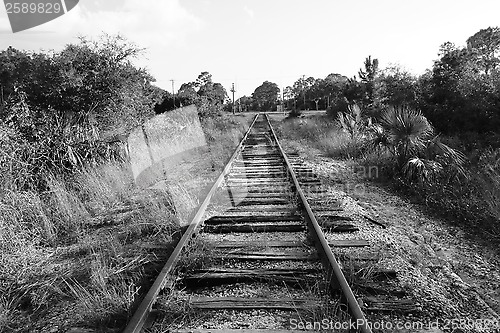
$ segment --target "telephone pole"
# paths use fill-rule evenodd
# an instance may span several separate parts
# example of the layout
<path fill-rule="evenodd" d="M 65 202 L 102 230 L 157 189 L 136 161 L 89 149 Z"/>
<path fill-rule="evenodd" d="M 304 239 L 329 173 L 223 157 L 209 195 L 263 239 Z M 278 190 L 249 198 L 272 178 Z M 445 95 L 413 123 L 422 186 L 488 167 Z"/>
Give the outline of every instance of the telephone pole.
<path fill-rule="evenodd" d="M 234 116 L 235 113 L 235 101 L 234 96 L 235 90 L 234 83 L 232 83 L 232 87 L 230 91 L 232 92 L 232 112 Z"/>
<path fill-rule="evenodd" d="M 303 91 L 304 97 L 303 95 L 304 105 L 304 112 L 306 109 L 306 103 L 305 88 L 305 75 L 303 75 L 303 79 L 302 84 L 303 84 L 302 89 L 303 87 Z"/>
<path fill-rule="evenodd" d="M 284 89 L 285 89 L 282 84 L 281 95 L 281 106 L 283 114 L 284 115 L 285 115 L 285 111 L 284 98 Z"/>
<path fill-rule="evenodd" d="M 172 83 L 172 91 L 173 99 L 174 109 L 175 107 L 175 98 L 174 85 L 174 81 L 176 80 L 172 79 L 170 80 Z"/>

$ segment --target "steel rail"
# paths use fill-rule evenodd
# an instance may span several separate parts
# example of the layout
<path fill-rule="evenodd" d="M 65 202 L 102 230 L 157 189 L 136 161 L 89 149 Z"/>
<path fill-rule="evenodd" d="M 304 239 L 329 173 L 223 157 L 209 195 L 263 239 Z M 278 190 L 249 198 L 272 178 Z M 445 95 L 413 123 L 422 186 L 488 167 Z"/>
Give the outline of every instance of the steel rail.
<path fill-rule="evenodd" d="M 234 160 L 236 159 L 244 144 L 259 115 L 260 114 L 256 114 L 248 129 L 233 153 L 225 167 L 211 188 L 204 200 L 199 206 L 196 214 L 164 266 L 146 295 L 135 312 L 125 329 L 122 333 L 140 333 L 150 314 L 152 308 L 160 291 L 163 289 L 168 281 L 168 278 L 179 260 L 182 249 L 196 236 L 196 232 L 202 224 L 202 217 L 212 197 L 223 181 L 230 169 Z"/>
<path fill-rule="evenodd" d="M 321 228 L 315 217 L 309 204 L 302 190 L 291 164 L 282 147 L 270 122 L 267 114 L 265 114 L 265 118 L 269 126 L 273 138 L 278 148 L 284 159 L 287 170 L 292 179 L 302 206 L 305 212 L 304 216 L 316 244 L 316 248 L 320 251 L 320 255 L 324 266 L 327 271 L 331 286 L 335 289 L 340 288 L 347 303 L 350 314 L 356 321 L 357 330 L 362 333 L 371 333 L 372 331 L 359 305 L 357 300 L 352 291 L 327 241 Z M 332 279 L 332 273 L 335 279 Z"/>

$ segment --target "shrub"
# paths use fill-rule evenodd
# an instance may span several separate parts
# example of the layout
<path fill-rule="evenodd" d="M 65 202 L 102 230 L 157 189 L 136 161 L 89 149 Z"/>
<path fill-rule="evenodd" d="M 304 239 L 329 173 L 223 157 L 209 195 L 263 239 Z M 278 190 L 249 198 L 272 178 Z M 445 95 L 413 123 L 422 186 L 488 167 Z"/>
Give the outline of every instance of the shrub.
<path fill-rule="evenodd" d="M 288 118 L 297 118 L 302 114 L 300 109 L 294 108 L 288 113 Z"/>
<path fill-rule="evenodd" d="M 346 98 L 342 97 L 336 97 L 332 102 L 330 106 L 327 108 L 326 112 L 329 117 L 333 119 L 336 119 L 339 113 L 345 112 L 349 111 L 348 110 L 349 103 Z"/>
<path fill-rule="evenodd" d="M 338 125 L 342 130 L 348 133 L 353 140 L 360 136 L 366 127 L 366 122 L 363 116 L 361 108 L 358 105 L 354 104 L 353 105 L 349 105 L 346 112 L 342 112 L 338 113 L 337 117 Z"/>
<path fill-rule="evenodd" d="M 465 156 L 459 152 L 441 142 L 439 136 L 434 135 L 434 129 L 420 111 L 404 106 L 390 107 L 381 112 L 380 124 L 374 124 L 368 129 L 369 139 L 367 146 L 379 152 L 384 149 L 388 151 L 394 159 L 394 167 L 396 172 L 400 173 L 410 182 L 417 182 L 429 184 L 441 175 L 448 174 L 448 181 L 458 175 L 464 176 L 465 174 L 463 166 L 465 162 Z"/>
<path fill-rule="evenodd" d="M 425 117 L 419 111 L 405 107 L 389 107 L 382 113 L 380 123 L 388 138 L 389 138 L 387 148 L 389 148 L 393 154 L 397 159 L 397 164 L 399 168 L 403 168 L 405 164 L 412 156 L 417 155 L 425 148 L 425 141 L 429 139 L 433 133 L 432 127 Z M 377 141 L 380 138 L 376 137 Z"/>

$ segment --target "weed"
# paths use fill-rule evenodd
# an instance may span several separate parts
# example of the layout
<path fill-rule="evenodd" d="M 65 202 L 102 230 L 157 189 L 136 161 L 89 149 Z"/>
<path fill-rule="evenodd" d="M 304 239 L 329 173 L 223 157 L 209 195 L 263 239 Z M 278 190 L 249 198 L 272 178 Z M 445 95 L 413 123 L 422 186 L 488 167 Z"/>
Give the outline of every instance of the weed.
<path fill-rule="evenodd" d="M 101 209 L 102 211 L 130 198 L 133 191 L 134 185 L 132 176 L 129 164 L 111 161 L 96 168 L 85 168 L 74 176 L 70 184 L 71 188 L 78 191 L 79 196 L 83 202 L 91 203 L 88 207 L 92 213 L 99 213 Z"/>
<path fill-rule="evenodd" d="M 111 283 L 106 284 L 90 289 L 81 285 L 78 281 L 74 280 L 65 281 L 68 289 L 76 301 L 77 312 L 80 321 L 89 324 L 100 325 L 105 324 L 107 319 L 114 316 L 121 315 L 128 312 L 138 292 L 138 289 L 134 281 L 128 281 L 125 279 L 119 279 Z"/>
<path fill-rule="evenodd" d="M 213 246 L 208 242 L 198 237 L 189 244 L 181 254 L 179 261 L 177 265 L 182 272 L 187 272 L 198 269 L 201 269 L 211 264 L 217 257 L 214 253 Z"/>

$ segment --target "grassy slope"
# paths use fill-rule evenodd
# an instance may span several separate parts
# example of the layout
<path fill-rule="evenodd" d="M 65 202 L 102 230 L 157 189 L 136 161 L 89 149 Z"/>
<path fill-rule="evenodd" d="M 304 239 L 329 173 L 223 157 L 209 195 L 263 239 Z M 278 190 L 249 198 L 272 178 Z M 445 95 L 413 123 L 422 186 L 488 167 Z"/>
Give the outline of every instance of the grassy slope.
<path fill-rule="evenodd" d="M 176 187 L 167 191 L 160 186 L 142 190 L 136 187 L 128 164 L 113 162 L 87 169 L 73 177 L 64 179 L 58 175 L 48 175 L 50 187 L 45 193 L 11 190 L 1 192 L 0 199 L 0 282 L 0 332 L 65 331 L 72 327 L 89 327 L 101 331 L 121 331 L 134 303 L 147 288 L 147 284 L 156 273 L 180 234 L 180 223 L 188 217 L 173 212 L 188 212 L 195 207 L 204 187 L 217 175 L 239 140 L 251 118 L 246 116 L 206 121 L 204 128 L 211 149 L 190 164 L 184 164 L 176 175 L 184 174 L 185 182 L 178 182 Z M 184 205 L 183 209 L 177 209 L 179 205 Z"/>

